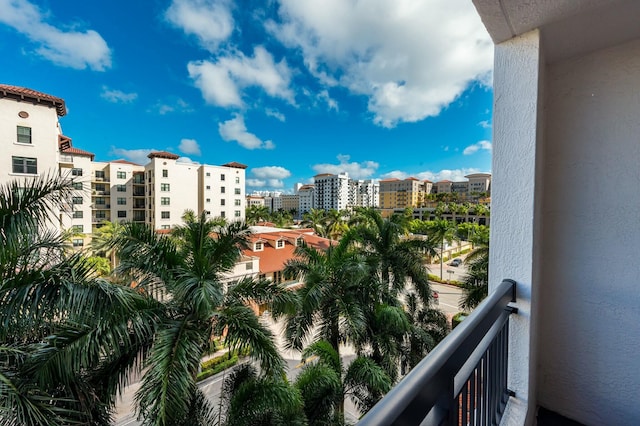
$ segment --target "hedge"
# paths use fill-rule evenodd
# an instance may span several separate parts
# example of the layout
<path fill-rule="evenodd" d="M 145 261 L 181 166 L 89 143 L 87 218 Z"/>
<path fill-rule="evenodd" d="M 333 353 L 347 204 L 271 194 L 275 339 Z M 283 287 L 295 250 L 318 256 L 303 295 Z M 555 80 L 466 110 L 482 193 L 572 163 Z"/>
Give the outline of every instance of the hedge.
<path fill-rule="evenodd" d="M 213 365 L 205 369 L 204 367 L 205 363 L 203 363 L 203 370 L 197 376 L 196 381 L 200 381 L 203 380 L 237 364 L 239 360 L 238 355 L 234 354 L 231 358 L 228 358 L 227 355 L 220 356 L 206 362 L 209 366 L 210 361 L 216 361 Z"/>

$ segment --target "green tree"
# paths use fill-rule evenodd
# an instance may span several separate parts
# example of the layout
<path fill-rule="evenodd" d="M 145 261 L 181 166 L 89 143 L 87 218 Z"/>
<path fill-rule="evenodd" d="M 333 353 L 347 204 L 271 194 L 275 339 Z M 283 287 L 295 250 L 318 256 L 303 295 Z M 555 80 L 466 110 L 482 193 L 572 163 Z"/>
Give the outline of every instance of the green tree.
<path fill-rule="evenodd" d="M 456 229 L 453 223 L 447 220 L 439 219 L 434 221 L 430 221 L 428 224 L 429 237 L 433 239 L 434 243 L 437 243 L 440 247 L 440 278 L 442 281 L 443 275 L 443 266 L 444 248 L 445 242 L 451 243 L 456 237 Z"/>
<path fill-rule="evenodd" d="M 327 233 L 325 225 L 326 217 L 326 212 L 321 209 L 311 209 L 311 210 L 303 214 L 303 220 L 300 226 L 312 228 L 317 235 L 325 237 L 327 236 Z"/>
<path fill-rule="evenodd" d="M 489 228 L 482 226 L 478 226 L 473 240 L 475 248 L 465 259 L 465 263 L 467 266 L 467 274 L 462 278 L 463 296 L 460 301 L 460 307 L 466 310 L 470 310 L 476 307 L 488 294 L 488 278 L 489 256 Z"/>
<path fill-rule="evenodd" d="M 314 362 L 307 363 L 297 377 L 294 385 L 300 390 L 304 401 L 305 413 L 310 426 L 331 425 L 344 424 L 344 401 L 346 397 L 350 398 L 363 413 L 369 410 L 391 389 L 391 381 L 383 369 L 370 359 L 363 357 L 358 357 L 345 368 L 338 353 L 329 342 L 320 340 L 305 348 L 303 355 L 304 359 L 317 358 Z"/>
<path fill-rule="evenodd" d="M 226 335 L 226 343 L 233 349 L 248 349 L 253 357 L 259 361 L 262 372 L 267 375 L 282 375 L 284 366 L 273 340 L 273 336 L 246 304 L 251 300 L 261 303 L 288 303 L 290 296 L 284 289 L 269 281 L 245 279 L 235 283 L 225 283 L 224 277 L 234 266 L 240 255 L 240 248 L 247 246 L 248 226 L 237 222 L 221 227 L 202 213 L 197 219 L 177 229 L 178 239 L 158 233 L 143 224 L 125 223 L 123 232 L 118 234 L 113 243 L 121 262 L 116 271 L 123 276 L 128 276 L 139 291 L 162 302 L 166 309 L 166 316 L 160 319 L 153 343 L 149 348 L 140 388 L 136 395 L 138 410 L 145 424 L 162 425 L 184 424 L 190 412 L 208 412 L 205 401 L 194 382 L 202 356 L 214 336 Z"/>
<path fill-rule="evenodd" d="M 327 250 L 321 250 L 304 244 L 296 249 L 296 258 L 286 262 L 284 274 L 298 277 L 306 283 L 295 292 L 297 305 L 295 310 L 287 315 L 286 336 L 290 346 L 301 351 L 306 340 L 314 331 L 314 326 L 320 328 L 314 338 L 328 341 L 339 354 L 339 344 L 353 340 L 365 326 L 360 297 L 360 285 L 367 274 L 363 258 L 349 248 L 349 242 L 345 239 L 338 244 L 330 246 Z M 283 312 L 275 311 L 276 318 Z"/>
<path fill-rule="evenodd" d="M 246 208 L 246 220 L 249 225 L 254 225 L 259 222 L 263 222 L 268 220 L 270 216 L 269 210 L 266 206 L 262 205 L 252 205 Z"/>
<path fill-rule="evenodd" d="M 153 319 L 164 315 L 161 305 L 140 295 L 137 291 L 96 278 L 96 272 L 80 253 L 70 254 L 66 251 L 65 237 L 56 232 L 49 218 L 58 216 L 58 209 L 64 209 L 73 194 L 71 182 L 58 177 L 46 176 L 20 182 L 14 181 L 0 187 L 0 360 L 0 424 L 15 425 L 110 424 L 115 397 L 127 381 L 136 362 L 136 355 L 149 344 L 155 331 Z"/>

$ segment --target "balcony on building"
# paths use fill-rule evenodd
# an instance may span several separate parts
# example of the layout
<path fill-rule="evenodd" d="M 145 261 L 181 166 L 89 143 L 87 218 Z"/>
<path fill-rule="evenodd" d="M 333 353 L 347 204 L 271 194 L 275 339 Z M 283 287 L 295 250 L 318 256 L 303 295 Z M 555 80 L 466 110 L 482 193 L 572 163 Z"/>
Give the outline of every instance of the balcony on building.
<path fill-rule="evenodd" d="M 495 45 L 493 81 L 494 99 L 491 213 L 490 296 L 370 412 L 361 421 L 361 425 L 460 424 L 543 425 L 547 424 L 640 425 L 640 356 L 640 292 L 638 288 L 637 254 L 640 250 L 639 206 L 640 154 L 640 1 L 634 0 L 472 0 Z M 501 326 L 492 318 L 497 311 L 508 325 L 506 333 L 487 331 L 479 324 L 491 323 L 490 331 Z M 514 280 L 515 302 L 504 303 L 509 283 L 504 277 Z M 507 344 L 491 351 L 493 336 Z M 477 345 L 478 333 L 486 334 Z M 474 350 L 469 355 L 468 340 Z"/>

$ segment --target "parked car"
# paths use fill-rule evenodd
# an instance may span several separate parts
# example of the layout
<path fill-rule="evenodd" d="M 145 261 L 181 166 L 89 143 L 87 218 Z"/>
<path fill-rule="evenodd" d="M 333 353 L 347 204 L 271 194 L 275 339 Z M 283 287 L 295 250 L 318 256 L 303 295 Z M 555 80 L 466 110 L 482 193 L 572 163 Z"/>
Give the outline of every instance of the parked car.
<path fill-rule="evenodd" d="M 462 260 L 459 258 L 454 258 L 448 265 L 450 266 L 457 267 L 461 265 L 462 264 Z"/>

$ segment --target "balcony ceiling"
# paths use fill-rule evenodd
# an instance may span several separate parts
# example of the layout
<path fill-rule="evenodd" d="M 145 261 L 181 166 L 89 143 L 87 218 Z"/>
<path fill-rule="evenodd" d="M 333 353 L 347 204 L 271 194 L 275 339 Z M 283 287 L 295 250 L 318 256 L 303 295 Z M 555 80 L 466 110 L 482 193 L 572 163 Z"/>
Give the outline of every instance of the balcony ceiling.
<path fill-rule="evenodd" d="M 552 62 L 629 41 L 640 37 L 640 1 L 635 0 L 472 0 L 493 41 L 497 44 L 536 28 L 540 28 L 544 45 L 547 61 Z"/>

